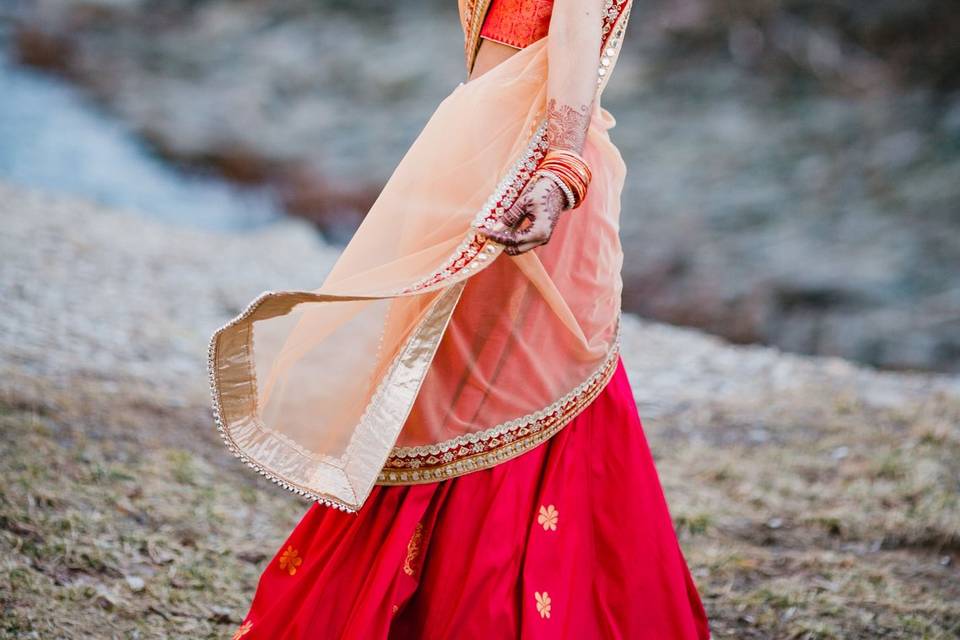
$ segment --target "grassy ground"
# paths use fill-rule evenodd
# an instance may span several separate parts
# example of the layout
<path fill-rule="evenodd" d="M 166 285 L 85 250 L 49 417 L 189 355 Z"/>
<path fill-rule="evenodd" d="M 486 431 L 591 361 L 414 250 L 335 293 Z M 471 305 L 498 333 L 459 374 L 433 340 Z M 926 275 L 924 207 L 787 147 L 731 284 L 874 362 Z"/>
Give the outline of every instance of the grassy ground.
<path fill-rule="evenodd" d="M 0 638 L 227 638 L 243 616 L 260 570 L 305 506 L 256 480 L 214 449 L 209 422 L 199 409 L 169 412 L 136 398 L 117 399 L 73 390 L 68 394 L 45 391 L 42 403 L 7 395 L 0 406 L 3 487 L 0 491 Z M 200 444 L 185 439 L 199 431 Z"/>
<path fill-rule="evenodd" d="M 953 397 L 933 397 L 915 406 L 879 409 L 846 392 L 823 387 L 767 404 L 696 408 L 648 422 L 647 428 L 679 533 L 718 638 L 956 638 L 960 632 L 960 509 L 957 498 L 960 473 L 960 404 Z M 55 388 L 39 380 L 7 378 L 0 404 L 0 472 L 5 480 L 0 491 L 0 638 L 227 638 L 245 613 L 260 571 L 307 506 L 245 470 L 222 450 L 203 406 L 172 409 L 143 390 L 132 391 L 90 382 Z M 689 425 L 696 425 L 697 438 L 680 435 Z"/>
<path fill-rule="evenodd" d="M 960 472 L 960 405 L 954 399 L 932 398 L 910 411 L 865 409 L 856 399 L 822 388 L 818 404 L 807 403 L 808 410 L 782 414 L 778 406 L 745 408 L 741 415 L 714 413 L 703 426 L 708 440 L 695 445 L 673 444 L 668 437 L 653 437 L 678 530 L 707 604 L 716 637 L 760 638 L 960 638 L 960 503 L 958 499 Z M 751 434 L 762 428 L 761 442 L 725 441 L 745 415 L 753 416 Z"/>

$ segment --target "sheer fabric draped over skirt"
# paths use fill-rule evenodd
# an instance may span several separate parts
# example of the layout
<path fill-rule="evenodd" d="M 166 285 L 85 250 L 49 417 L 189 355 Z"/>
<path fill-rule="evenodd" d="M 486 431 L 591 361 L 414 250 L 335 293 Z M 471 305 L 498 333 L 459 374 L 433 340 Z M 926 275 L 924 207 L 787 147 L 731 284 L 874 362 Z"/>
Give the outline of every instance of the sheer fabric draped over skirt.
<path fill-rule="evenodd" d="M 544 151 L 548 35 L 467 83 L 459 85 L 441 103 L 395 171 L 323 285 L 318 290 L 267 292 L 212 338 L 210 353 L 211 382 L 220 430 L 228 446 L 251 466 L 289 489 L 343 510 L 358 510 L 375 484 L 414 484 L 458 476 L 514 458 L 555 434 L 592 400 L 613 373 L 617 351 L 622 257 L 618 229 L 625 166 L 607 131 L 615 124 L 597 97 L 583 155 L 593 168 L 593 182 L 581 207 L 563 216 L 549 244 L 514 259 L 502 254 L 503 246 L 490 242 L 476 229 L 515 199 Z"/>

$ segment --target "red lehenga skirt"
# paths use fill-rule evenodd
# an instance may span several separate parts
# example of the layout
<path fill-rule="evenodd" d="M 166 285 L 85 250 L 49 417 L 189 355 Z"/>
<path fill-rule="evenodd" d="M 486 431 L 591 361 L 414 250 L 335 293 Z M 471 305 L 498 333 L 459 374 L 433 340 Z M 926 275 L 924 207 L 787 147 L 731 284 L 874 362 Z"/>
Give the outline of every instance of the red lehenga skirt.
<path fill-rule="evenodd" d="M 263 572 L 249 612 L 234 639 L 472 639 L 542 638 L 679 640 L 709 638 L 706 615 L 680 550 L 622 361 L 605 389 L 580 415 L 550 440 L 517 458 L 494 467 L 445 481 L 412 486 L 377 486 L 357 515 L 313 505 Z"/>

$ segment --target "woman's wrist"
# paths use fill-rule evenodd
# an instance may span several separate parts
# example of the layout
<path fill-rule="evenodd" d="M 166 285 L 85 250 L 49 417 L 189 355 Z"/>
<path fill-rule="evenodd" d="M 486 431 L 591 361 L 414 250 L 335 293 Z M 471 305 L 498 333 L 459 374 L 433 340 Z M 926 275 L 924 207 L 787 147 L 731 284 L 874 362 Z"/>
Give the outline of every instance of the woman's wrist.
<path fill-rule="evenodd" d="M 548 179 L 556 185 L 563 194 L 565 203 L 564 210 L 573 209 L 576 202 L 574 193 L 562 178 L 552 171 L 545 169 L 535 171 L 535 176 L 541 176 Z"/>
<path fill-rule="evenodd" d="M 561 188 L 571 209 L 579 206 L 585 198 L 592 176 L 589 166 L 580 154 L 568 149 L 562 149 L 550 148 L 537 166 L 536 172 L 546 176 L 557 183 Z"/>

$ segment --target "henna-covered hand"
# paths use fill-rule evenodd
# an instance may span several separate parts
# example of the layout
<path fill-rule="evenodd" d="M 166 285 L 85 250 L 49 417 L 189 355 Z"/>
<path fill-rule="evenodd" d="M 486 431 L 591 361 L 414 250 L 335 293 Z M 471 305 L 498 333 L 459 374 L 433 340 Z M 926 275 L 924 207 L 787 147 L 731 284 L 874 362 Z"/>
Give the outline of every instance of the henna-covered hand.
<path fill-rule="evenodd" d="M 505 245 L 505 253 L 515 256 L 549 242 L 561 213 L 567 206 L 566 197 L 558 185 L 549 178 L 541 176 L 529 182 L 510 208 L 505 212 L 493 229 L 485 230 L 485 235 L 496 242 Z M 590 121 L 590 105 L 582 104 L 576 107 L 561 103 L 554 98 L 550 98 L 547 105 L 547 141 L 550 148 L 571 150 L 580 153 L 584 146 Z"/>
<path fill-rule="evenodd" d="M 505 253 L 512 256 L 519 255 L 536 247 L 548 243 L 561 214 L 566 205 L 566 198 L 557 184 L 548 178 L 540 176 L 528 183 L 512 205 L 503 215 L 498 224 L 492 229 L 482 231 L 487 237 L 505 246 Z"/>

